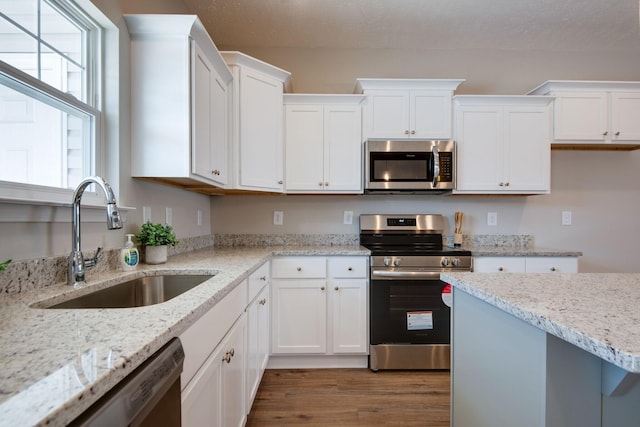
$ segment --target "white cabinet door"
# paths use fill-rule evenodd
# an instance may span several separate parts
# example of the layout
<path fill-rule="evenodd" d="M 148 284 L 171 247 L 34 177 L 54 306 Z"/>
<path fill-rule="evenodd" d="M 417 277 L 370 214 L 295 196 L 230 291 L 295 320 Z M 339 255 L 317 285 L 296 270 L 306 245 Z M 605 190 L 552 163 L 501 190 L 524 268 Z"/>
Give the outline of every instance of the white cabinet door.
<path fill-rule="evenodd" d="M 213 65 L 199 46 L 193 42 L 192 60 L 193 74 L 192 96 L 193 104 L 192 159 L 193 173 L 223 186 L 227 184 L 227 155 L 228 133 L 228 97 L 230 93 L 228 86 L 220 77 Z"/>
<path fill-rule="evenodd" d="M 304 191 L 324 191 L 324 109 L 322 105 L 286 105 L 285 109 L 286 129 L 286 192 L 299 190 Z"/>
<path fill-rule="evenodd" d="M 456 108 L 457 173 L 456 193 L 497 194 L 507 193 L 518 194 L 544 194 L 550 192 L 550 143 L 551 139 L 549 97 L 537 97 L 461 96 L 455 98 Z"/>
<path fill-rule="evenodd" d="M 272 338 L 271 353 L 276 354 L 322 354 L 327 352 L 327 281 L 323 279 L 290 280 L 273 278 L 272 283 L 272 309 Z"/>
<path fill-rule="evenodd" d="M 269 310 L 270 288 L 265 285 L 260 292 L 247 308 L 247 348 L 246 352 L 247 356 L 246 383 L 246 406 L 247 414 L 249 413 L 257 392 L 263 373 L 268 361 L 269 353 L 269 333 L 270 327 Z"/>
<path fill-rule="evenodd" d="M 452 96 L 451 92 L 445 91 L 418 91 L 410 91 L 410 107 L 409 111 L 410 117 L 409 129 L 411 138 L 424 139 L 450 139 L 452 135 Z"/>
<path fill-rule="evenodd" d="M 456 190 L 463 191 L 478 191 L 491 192 L 496 191 L 501 180 L 502 154 L 501 133 L 502 123 L 500 111 L 492 107 L 460 107 L 456 112 L 456 120 L 457 124 L 456 131 L 457 157 Z"/>
<path fill-rule="evenodd" d="M 368 125 L 367 134 L 367 138 L 380 138 L 401 139 L 410 137 L 409 130 L 410 98 L 409 91 L 378 90 L 366 91 L 367 99 L 367 106 L 366 106 L 368 117 L 366 121 Z"/>
<path fill-rule="evenodd" d="M 243 314 L 234 325 L 221 343 L 207 359 L 196 375 L 189 384 L 182 392 L 182 425 L 186 427 L 215 426 L 225 427 L 230 426 L 242 427 L 245 421 L 244 379 L 246 318 Z"/>
<path fill-rule="evenodd" d="M 368 351 L 367 328 L 368 313 L 367 308 L 367 279 L 336 279 L 331 281 L 332 326 L 333 346 L 332 350 L 334 354 L 347 353 L 360 353 L 364 354 Z"/>
<path fill-rule="evenodd" d="M 513 107 L 504 110 L 504 132 L 503 145 L 504 157 L 502 168 L 504 181 L 506 185 L 504 188 L 513 191 L 538 192 L 543 193 L 550 191 L 550 138 L 551 132 L 550 128 L 549 111 L 547 107 Z"/>
<path fill-rule="evenodd" d="M 325 192 L 330 193 L 362 192 L 362 173 L 361 106 L 324 106 L 324 183 Z"/>
<path fill-rule="evenodd" d="M 239 181 L 242 188 L 282 191 L 283 185 L 283 132 L 282 128 L 283 118 L 283 91 L 282 82 L 263 73 L 243 67 L 240 73 L 240 112 Z"/>
<path fill-rule="evenodd" d="M 581 140 L 604 141 L 609 131 L 607 96 L 605 92 L 587 92 L 561 92 L 553 93 L 556 97 L 554 105 L 554 140 Z"/>
<path fill-rule="evenodd" d="M 611 92 L 611 139 L 614 141 L 640 141 L 640 92 Z"/>

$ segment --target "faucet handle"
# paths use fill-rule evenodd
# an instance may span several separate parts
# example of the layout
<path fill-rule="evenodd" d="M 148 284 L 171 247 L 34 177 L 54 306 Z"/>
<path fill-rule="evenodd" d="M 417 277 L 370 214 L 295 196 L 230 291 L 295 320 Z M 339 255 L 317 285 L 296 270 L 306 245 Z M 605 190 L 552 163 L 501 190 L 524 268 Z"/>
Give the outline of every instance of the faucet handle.
<path fill-rule="evenodd" d="M 84 264 L 85 268 L 89 268 L 95 266 L 99 261 L 102 255 L 103 248 L 102 247 L 98 247 L 93 257 L 84 260 Z"/>

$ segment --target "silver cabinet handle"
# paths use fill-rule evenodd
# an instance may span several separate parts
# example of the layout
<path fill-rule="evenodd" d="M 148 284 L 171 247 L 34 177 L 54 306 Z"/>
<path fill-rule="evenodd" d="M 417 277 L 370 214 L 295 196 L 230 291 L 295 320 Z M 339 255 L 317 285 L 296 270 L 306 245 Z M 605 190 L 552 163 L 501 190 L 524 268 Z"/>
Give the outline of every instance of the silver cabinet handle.
<path fill-rule="evenodd" d="M 437 148 L 434 144 L 434 146 L 432 146 L 433 162 L 433 178 L 432 185 L 434 188 L 437 187 L 439 175 L 440 173 L 440 168 L 439 153 Z"/>

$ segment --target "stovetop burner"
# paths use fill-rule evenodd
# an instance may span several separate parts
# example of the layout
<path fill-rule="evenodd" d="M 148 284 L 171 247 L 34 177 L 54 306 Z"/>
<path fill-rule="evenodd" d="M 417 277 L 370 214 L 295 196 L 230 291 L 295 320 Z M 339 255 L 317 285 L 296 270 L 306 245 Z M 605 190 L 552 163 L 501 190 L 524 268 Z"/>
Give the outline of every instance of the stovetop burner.
<path fill-rule="evenodd" d="M 444 219 L 441 215 L 427 214 L 412 214 L 410 215 L 360 215 L 360 244 L 371 250 L 373 255 L 384 255 L 423 256 L 427 255 L 440 256 L 471 256 L 471 251 L 443 246 Z"/>

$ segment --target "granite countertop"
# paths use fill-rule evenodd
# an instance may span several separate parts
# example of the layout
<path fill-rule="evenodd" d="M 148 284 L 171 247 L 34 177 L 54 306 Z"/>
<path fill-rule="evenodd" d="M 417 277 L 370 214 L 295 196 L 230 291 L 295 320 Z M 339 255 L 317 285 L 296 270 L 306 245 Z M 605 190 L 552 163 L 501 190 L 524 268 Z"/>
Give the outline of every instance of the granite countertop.
<path fill-rule="evenodd" d="M 453 286 L 529 323 L 534 326 L 605 360 L 629 372 L 640 373 L 640 308 L 640 274 L 594 273 L 560 274 L 510 273 L 445 273 L 440 277 Z"/>
<path fill-rule="evenodd" d="M 154 266 L 140 265 L 135 272 L 88 273 L 88 286 L 82 290 L 76 290 L 62 283 L 44 288 L 0 297 L 0 426 L 31 425 L 65 426 L 172 338 L 178 336 L 240 283 L 252 272 L 272 256 L 317 255 L 369 255 L 369 250 L 359 246 L 297 246 L 283 247 L 208 248 L 173 257 L 165 264 Z M 44 301 L 49 305 L 74 297 L 79 293 L 88 293 L 88 288 L 99 289 L 126 280 L 154 273 L 170 273 L 187 274 L 216 274 L 211 279 L 167 302 L 151 306 L 123 309 L 51 309 L 33 308 Z"/>
<path fill-rule="evenodd" d="M 583 253 L 579 251 L 556 249 L 532 246 L 519 247 L 517 246 L 469 246 L 463 248 L 471 251 L 473 257 L 525 257 L 529 256 L 534 257 L 578 257 L 583 255 Z"/>

